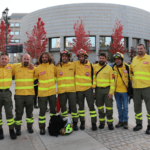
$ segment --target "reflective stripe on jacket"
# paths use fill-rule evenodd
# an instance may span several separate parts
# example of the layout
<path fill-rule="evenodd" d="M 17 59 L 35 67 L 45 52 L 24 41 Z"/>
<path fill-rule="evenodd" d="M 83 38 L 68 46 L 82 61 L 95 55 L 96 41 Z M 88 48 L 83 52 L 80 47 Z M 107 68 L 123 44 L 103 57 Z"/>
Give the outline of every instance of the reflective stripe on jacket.
<path fill-rule="evenodd" d="M 54 69 L 54 65 L 52 64 L 47 63 L 45 64 L 43 63 L 39 65 L 35 70 L 35 77 L 38 78 L 39 83 L 38 86 L 38 96 L 41 97 L 45 97 L 53 95 L 57 94 L 56 93 L 55 77 Z"/>
<path fill-rule="evenodd" d="M 19 64 L 8 64 L 4 67 L 3 68 L 0 64 L 0 89 L 7 89 L 11 87 L 12 83 L 12 79 L 13 73 L 12 74 L 13 69 Z"/>
<path fill-rule="evenodd" d="M 91 66 L 89 61 L 87 60 L 86 59 L 87 63 L 85 64 L 80 63 L 80 61 L 76 61 L 74 62 L 75 66 L 75 77 L 76 91 L 85 91 L 91 88 L 92 86 L 91 71 Z"/>
<path fill-rule="evenodd" d="M 141 58 L 137 57 L 139 56 L 134 57 L 134 58 L 131 65 L 130 66 L 130 71 L 132 75 L 133 73 L 133 88 L 143 88 L 150 87 L 150 56 L 146 54 Z"/>
<path fill-rule="evenodd" d="M 57 78 L 57 86 L 58 94 L 59 94 L 67 92 L 76 92 L 75 87 L 75 67 L 74 63 L 70 62 L 66 63 L 68 64 L 62 64 L 62 68 L 60 65 L 56 67 L 55 68 L 55 75 Z"/>
<path fill-rule="evenodd" d="M 97 78 L 96 75 L 96 74 L 102 67 L 98 64 L 100 63 L 94 65 L 93 79 L 94 81 L 93 84 L 95 89 L 96 85 L 98 87 L 106 87 L 110 86 L 110 90 L 109 92 L 110 94 L 114 94 L 115 86 L 113 71 L 111 67 L 107 65 L 97 74 Z"/>
<path fill-rule="evenodd" d="M 34 88 L 34 74 L 35 68 L 31 69 L 29 67 L 25 67 L 21 64 L 19 65 L 14 69 L 13 74 L 14 76 L 15 74 L 15 95 L 35 95 Z"/>

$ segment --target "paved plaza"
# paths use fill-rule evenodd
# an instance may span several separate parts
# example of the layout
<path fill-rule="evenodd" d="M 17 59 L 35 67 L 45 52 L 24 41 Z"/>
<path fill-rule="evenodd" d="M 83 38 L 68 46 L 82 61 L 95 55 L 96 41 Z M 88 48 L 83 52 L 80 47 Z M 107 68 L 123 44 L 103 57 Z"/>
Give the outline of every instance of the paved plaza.
<path fill-rule="evenodd" d="M 91 126 L 89 112 L 86 104 L 85 110 L 86 108 L 86 129 L 83 131 L 80 130 L 72 133 L 72 134 L 67 136 L 63 136 L 59 135 L 58 137 L 49 136 L 47 129 L 46 131 L 46 135 L 42 136 L 39 133 L 38 121 L 38 117 L 39 109 L 34 109 L 34 122 L 33 126 L 34 132 L 32 135 L 27 132 L 25 115 L 23 115 L 22 135 L 18 136 L 16 140 L 11 140 L 9 134 L 9 132 L 5 116 L 4 108 L 3 111 L 3 120 L 4 138 L 5 139 L 0 141 L 0 150 L 111 150 L 150 150 L 150 135 L 146 135 L 145 132 L 147 125 L 146 111 L 144 101 L 143 104 L 143 130 L 136 132 L 133 131 L 133 127 L 135 126 L 135 120 L 134 116 L 133 101 L 129 106 L 129 128 L 130 129 L 126 130 L 122 128 L 113 130 L 113 131 L 108 130 L 108 128 L 106 124 L 105 129 L 100 130 L 99 127 L 96 132 L 91 130 Z M 114 126 L 118 121 L 118 115 L 115 100 L 114 103 Z M 46 113 L 47 126 L 48 126 L 50 115 L 49 113 Z M 12 93 L 14 94 L 14 81 L 11 88 Z M 97 122 L 97 125 L 99 125 L 99 122 Z M 14 104 L 14 99 L 13 102 Z"/>

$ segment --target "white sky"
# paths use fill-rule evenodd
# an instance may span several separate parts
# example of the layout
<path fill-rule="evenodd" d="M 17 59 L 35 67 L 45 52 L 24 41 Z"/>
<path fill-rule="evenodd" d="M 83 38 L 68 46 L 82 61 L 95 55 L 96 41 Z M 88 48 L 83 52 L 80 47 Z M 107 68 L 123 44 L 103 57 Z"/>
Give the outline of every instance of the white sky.
<path fill-rule="evenodd" d="M 0 14 L 1 12 L 2 13 L 5 8 L 8 7 L 9 9 L 9 15 L 11 15 L 13 13 L 29 13 L 34 11 L 37 10 L 44 8 L 53 6 L 66 4 L 79 3 L 109 3 L 125 5 L 131 6 L 139 8 L 146 10 L 150 12 L 150 1 L 148 0 L 114 0 L 80 0 L 46 0 L 0 0 Z M 1 13 L 0 15 L 0 17 L 1 17 Z"/>

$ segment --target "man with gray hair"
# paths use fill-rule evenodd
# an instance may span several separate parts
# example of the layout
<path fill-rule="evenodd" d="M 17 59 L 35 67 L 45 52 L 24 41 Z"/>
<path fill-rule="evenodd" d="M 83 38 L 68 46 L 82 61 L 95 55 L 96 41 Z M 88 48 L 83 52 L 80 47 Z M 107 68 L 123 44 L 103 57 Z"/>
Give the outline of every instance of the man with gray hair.
<path fill-rule="evenodd" d="M 138 130 L 142 129 L 142 99 L 144 99 L 146 105 L 147 111 L 148 126 L 147 127 L 146 134 L 150 134 L 150 93 L 149 95 L 150 89 L 150 56 L 146 54 L 146 50 L 145 45 L 140 43 L 140 44 L 137 45 L 137 50 L 138 56 L 134 57 L 134 58 L 130 67 L 130 72 L 133 76 L 133 79 L 131 79 L 133 84 L 132 83 L 133 88 L 133 92 L 134 108 L 136 121 L 136 125 L 133 129 L 134 131 L 138 131 Z"/>
<path fill-rule="evenodd" d="M 32 111 L 33 113 L 34 98 L 35 94 L 34 89 L 34 72 L 35 68 L 34 67 L 30 62 L 31 59 L 29 54 L 25 54 L 22 58 L 22 63 L 16 67 L 13 71 L 13 75 L 15 75 L 15 110 L 16 114 L 15 121 L 16 134 L 17 136 L 21 135 L 22 115 L 23 117 L 24 106 L 26 109 L 26 118 L 27 128 L 29 133 L 33 133 L 32 125 L 34 121 Z"/>

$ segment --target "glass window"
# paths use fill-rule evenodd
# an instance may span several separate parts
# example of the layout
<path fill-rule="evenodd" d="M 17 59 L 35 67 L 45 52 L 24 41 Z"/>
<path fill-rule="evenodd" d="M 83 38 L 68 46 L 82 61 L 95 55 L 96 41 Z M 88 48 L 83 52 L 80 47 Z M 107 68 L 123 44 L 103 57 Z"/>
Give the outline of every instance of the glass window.
<path fill-rule="evenodd" d="M 17 43 L 19 43 L 19 40 L 17 39 L 14 41 Z"/>
<path fill-rule="evenodd" d="M 100 37 L 100 46 L 103 47 L 110 47 L 110 44 L 112 40 L 111 41 L 111 37 Z"/>
<path fill-rule="evenodd" d="M 144 45 L 145 43 L 146 50 L 149 50 L 149 41 L 148 40 L 144 40 Z"/>
<path fill-rule="evenodd" d="M 14 31 L 12 31 L 11 30 L 10 35 L 14 35 Z"/>
<path fill-rule="evenodd" d="M 94 37 L 89 37 L 91 41 L 92 47 L 95 47 L 95 43 L 96 43 L 95 39 L 97 38 Z"/>
<path fill-rule="evenodd" d="M 13 41 L 15 40 L 11 40 L 11 43 L 15 42 Z"/>
<path fill-rule="evenodd" d="M 71 43 L 73 43 L 73 39 L 77 38 L 75 37 L 65 37 L 65 47 L 72 47 Z M 95 47 L 95 37 L 89 37 L 91 41 L 92 47 Z"/>
<path fill-rule="evenodd" d="M 14 25 L 14 23 L 10 23 L 10 27 L 13 27 Z"/>
<path fill-rule="evenodd" d="M 140 39 L 133 38 L 132 41 L 132 47 L 136 49 L 137 48 L 137 44 L 141 43 L 140 42 Z"/>
<path fill-rule="evenodd" d="M 51 38 L 51 48 L 60 48 L 60 38 Z"/>
<path fill-rule="evenodd" d="M 65 47 L 72 47 L 71 43 L 73 43 L 73 39 L 75 39 L 75 37 L 65 37 Z"/>
<path fill-rule="evenodd" d="M 15 23 L 15 27 L 19 27 L 19 23 Z"/>
<path fill-rule="evenodd" d="M 15 35 L 19 35 L 19 31 L 15 31 Z"/>

